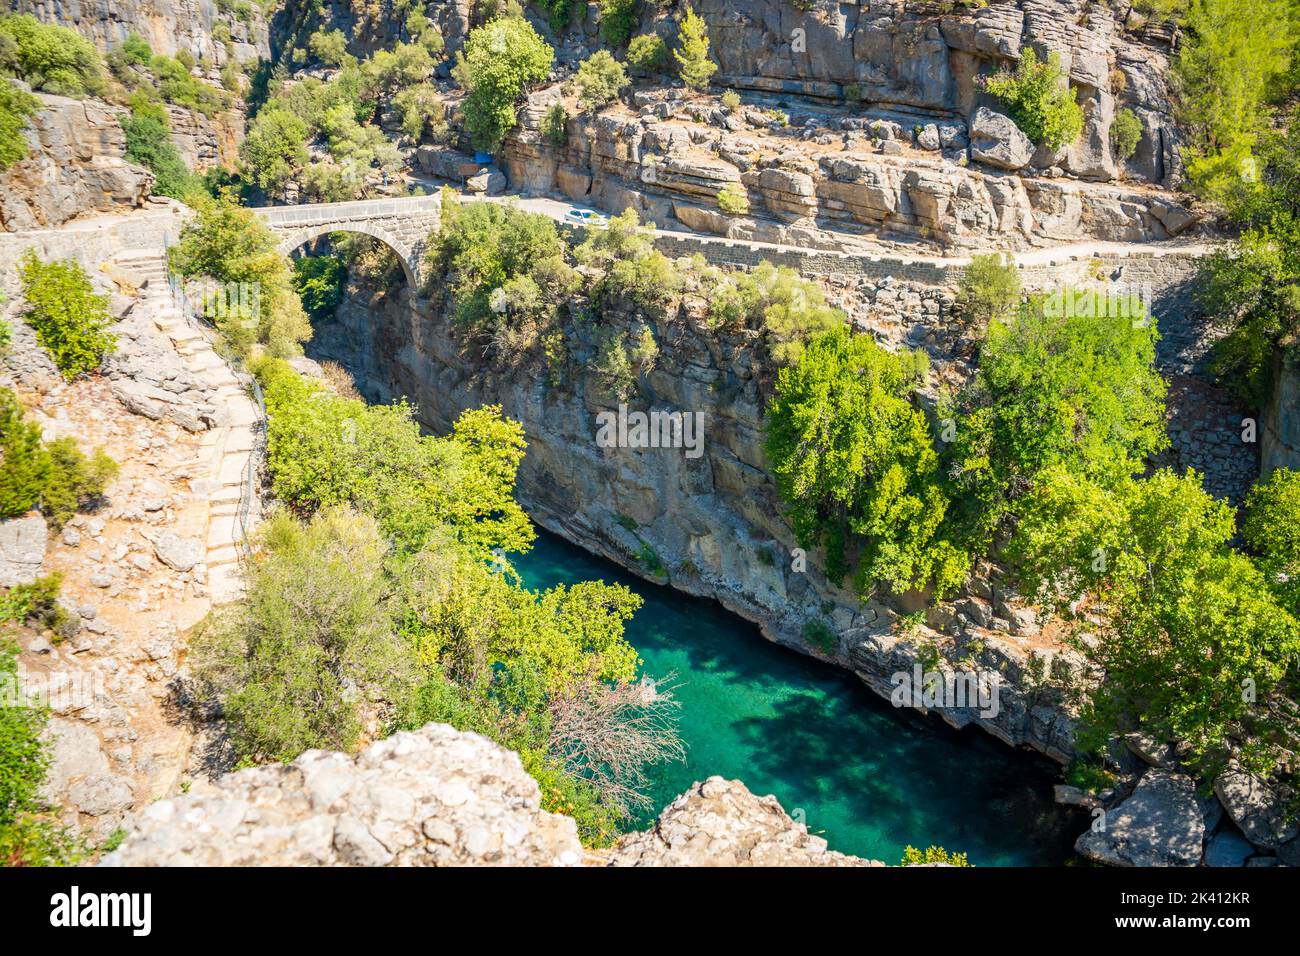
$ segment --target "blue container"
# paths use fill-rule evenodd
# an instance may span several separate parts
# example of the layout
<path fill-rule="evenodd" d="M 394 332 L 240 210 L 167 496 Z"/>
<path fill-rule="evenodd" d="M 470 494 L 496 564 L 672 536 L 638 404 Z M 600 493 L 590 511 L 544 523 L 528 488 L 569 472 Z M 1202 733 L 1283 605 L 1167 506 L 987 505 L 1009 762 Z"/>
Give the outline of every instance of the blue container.
<path fill-rule="evenodd" d="M 494 157 L 492 153 L 476 152 L 474 156 L 475 163 L 486 164 L 492 164 Z"/>

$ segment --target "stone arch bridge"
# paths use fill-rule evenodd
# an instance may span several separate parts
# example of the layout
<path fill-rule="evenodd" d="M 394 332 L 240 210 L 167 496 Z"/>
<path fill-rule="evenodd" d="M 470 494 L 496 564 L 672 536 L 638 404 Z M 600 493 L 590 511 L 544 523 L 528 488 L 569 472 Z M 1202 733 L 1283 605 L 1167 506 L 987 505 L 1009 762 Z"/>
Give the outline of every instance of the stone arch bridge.
<path fill-rule="evenodd" d="M 424 252 L 428 235 L 438 226 L 440 217 L 440 198 L 436 195 L 347 202 L 263 207 L 254 209 L 281 239 L 279 251 L 286 256 L 305 243 L 329 232 L 340 231 L 369 235 L 389 246 L 397 255 L 412 291 L 421 288 Z"/>

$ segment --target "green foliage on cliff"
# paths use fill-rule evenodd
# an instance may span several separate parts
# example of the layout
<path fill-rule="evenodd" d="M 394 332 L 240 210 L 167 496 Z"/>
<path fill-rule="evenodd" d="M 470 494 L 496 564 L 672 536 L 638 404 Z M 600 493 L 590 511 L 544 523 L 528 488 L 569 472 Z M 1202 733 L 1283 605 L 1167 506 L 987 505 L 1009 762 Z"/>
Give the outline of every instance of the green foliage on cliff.
<path fill-rule="evenodd" d="M 259 112 L 239 148 L 241 164 L 248 181 L 274 198 L 283 198 L 285 185 L 308 164 L 307 142 L 309 138 L 308 128 L 302 119 L 285 109 L 273 105 Z"/>
<path fill-rule="evenodd" d="M 1041 477 L 1019 508 L 1020 520 L 1010 552 L 1026 583 L 1042 598 L 1065 604 L 1085 590 L 1093 596 L 1091 610 L 1106 622 L 1100 639 L 1078 642 L 1101 682 L 1087 695 L 1079 741 L 1085 749 L 1101 747 L 1112 734 L 1140 729 L 1160 739 L 1184 742 L 1203 776 L 1212 777 L 1232 754 L 1243 766 L 1266 773 L 1300 741 L 1300 725 L 1287 694 L 1300 648 L 1300 623 L 1278 601 L 1263 570 L 1229 546 L 1235 530 L 1233 508 L 1206 494 L 1197 475 L 1158 471 L 1149 479 L 1125 479 L 1110 487 L 1059 467 Z"/>
<path fill-rule="evenodd" d="M 1143 134 L 1144 129 L 1141 121 L 1131 109 L 1123 108 L 1116 113 L 1110 132 L 1111 143 L 1117 160 L 1121 162 L 1127 161 L 1135 153 Z"/>
<path fill-rule="evenodd" d="M 629 44 L 626 56 L 627 65 L 638 73 L 646 75 L 662 72 L 668 66 L 668 49 L 662 38 L 654 34 L 642 34 L 633 38 Z"/>
<path fill-rule="evenodd" d="M 984 89 L 1005 103 L 1014 122 L 1034 143 L 1056 150 L 1075 141 L 1082 131 L 1084 117 L 1065 76 L 1058 53 L 1051 53 L 1046 62 L 1041 62 L 1032 47 L 1022 50 L 1015 72 L 1004 70 L 985 78 L 983 84 Z"/>
<path fill-rule="evenodd" d="M 640 0 L 599 0 L 600 12 L 600 30 L 602 38 L 609 47 L 618 47 L 627 42 L 639 19 L 640 13 Z"/>
<path fill-rule="evenodd" d="M 14 698 L 19 686 L 15 647 L 4 643 L 0 648 L 0 866 L 48 866 L 77 864 L 85 855 L 87 849 L 69 830 L 59 825 L 40 796 L 50 765 L 49 744 L 42 736 L 48 718 L 44 707 Z"/>
<path fill-rule="evenodd" d="M 53 94 L 77 97 L 102 92 L 105 86 L 100 56 L 93 44 L 72 29 L 44 23 L 29 14 L 0 15 L 0 73 L 12 75 L 24 80 L 34 89 Z"/>
<path fill-rule="evenodd" d="M 895 591 L 932 586 L 938 595 L 952 591 L 963 580 L 971 559 L 941 533 L 949 504 L 925 416 L 908 398 L 925 373 L 924 356 L 891 354 L 866 337 L 841 326 L 812 340 L 798 362 L 781 370 L 768 411 L 765 453 L 801 547 L 825 546 L 827 576 L 839 581 L 856 564 L 855 586 L 864 594 L 881 584 Z"/>
<path fill-rule="evenodd" d="M 679 26 L 679 47 L 672 53 L 677 63 L 679 75 L 688 87 L 699 90 L 706 88 L 710 79 L 717 69 L 717 65 L 709 57 L 709 38 L 705 21 L 694 13 L 688 5 Z"/>
<path fill-rule="evenodd" d="M 545 79 L 550 72 L 554 58 L 553 50 L 526 21 L 520 18 L 499 18 L 470 31 L 454 73 L 458 80 L 468 91 L 463 106 L 466 127 L 477 149 L 495 152 L 516 123 L 516 104 L 529 87 Z"/>
<path fill-rule="evenodd" d="M 582 244 L 575 249 L 575 257 L 581 264 L 603 270 L 604 274 L 592 294 L 598 300 L 622 299 L 644 308 L 653 308 L 670 300 L 682 287 L 683 278 L 671 260 L 654 248 L 654 227 L 652 223 L 642 224 L 636 210 L 630 206 L 621 214 L 610 218 L 606 228 L 591 230 Z"/>
<path fill-rule="evenodd" d="M 24 318 L 65 378 L 69 380 L 98 368 L 104 356 L 115 349 L 115 337 L 107 330 L 111 322 L 107 296 L 96 294 L 83 268 L 72 259 L 42 262 L 31 248 L 25 252 L 20 264 L 21 294 L 27 306 Z"/>
<path fill-rule="evenodd" d="M 958 281 L 956 305 L 966 321 L 983 329 L 990 321 L 1004 319 L 1020 301 L 1021 288 L 1018 269 L 1011 255 L 992 253 L 974 255 Z"/>
<path fill-rule="evenodd" d="M 956 486 L 960 509 L 981 552 L 1020 496 L 1027 492 L 1043 472 L 1059 467 L 1109 485 L 1141 470 L 1144 460 L 1168 443 L 1163 429 L 1165 384 L 1154 368 L 1156 334 L 1152 323 L 1137 321 L 1127 315 L 1053 316 L 1042 300 L 1025 304 L 1007 321 L 991 321 L 975 378 L 956 403 L 940 411 L 940 417 L 954 423 L 949 472 Z"/>
<path fill-rule="evenodd" d="M 228 305 L 216 315 L 216 323 L 232 348 L 245 356 L 259 350 L 284 357 L 300 354 L 300 343 L 311 337 L 310 323 L 293 288 L 288 263 L 278 251 L 278 241 L 262 219 L 224 194 L 216 198 L 191 196 L 197 214 L 184 225 L 178 242 L 169 252 L 171 267 L 182 276 L 193 278 L 206 277 L 245 293 L 224 296 Z"/>
<path fill-rule="evenodd" d="M 38 111 L 39 103 L 32 95 L 19 88 L 0 76 L 0 172 L 27 157 L 30 145 L 24 133 L 30 118 Z"/>

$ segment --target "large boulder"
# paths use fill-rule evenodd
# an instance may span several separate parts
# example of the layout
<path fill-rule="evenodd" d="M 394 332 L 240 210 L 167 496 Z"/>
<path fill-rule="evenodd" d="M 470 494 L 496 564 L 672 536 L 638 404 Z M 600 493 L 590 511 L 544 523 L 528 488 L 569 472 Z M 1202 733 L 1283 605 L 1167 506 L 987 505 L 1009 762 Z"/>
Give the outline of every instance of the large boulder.
<path fill-rule="evenodd" d="M 202 542 L 197 539 L 178 535 L 170 531 L 164 531 L 154 543 L 155 554 L 159 561 L 178 572 L 186 572 L 204 560 L 205 550 Z"/>
<path fill-rule="evenodd" d="M 1201 862 L 1205 830 L 1202 811 L 1196 799 L 1194 780 L 1187 776 L 1153 768 L 1144 775 L 1131 795 L 1102 818 L 1102 827 L 1085 833 L 1076 841 L 1075 850 L 1090 860 L 1115 866 L 1195 866 Z"/>
<path fill-rule="evenodd" d="M 39 514 L 0 521 L 0 588 L 31 584 L 40 574 L 46 551 L 48 532 L 44 519 Z"/>
<path fill-rule="evenodd" d="M 1287 818 L 1285 802 L 1279 794 L 1262 779 L 1254 775 L 1238 771 L 1230 771 L 1219 776 L 1214 783 L 1215 793 L 1233 821 L 1254 845 L 1274 849 L 1295 838 L 1300 830 L 1296 822 Z"/>
<path fill-rule="evenodd" d="M 981 106 L 972 119 L 970 129 L 970 155 L 972 160 L 1005 169 L 1021 169 L 1029 163 L 1035 152 L 1034 145 L 1009 116 Z"/>

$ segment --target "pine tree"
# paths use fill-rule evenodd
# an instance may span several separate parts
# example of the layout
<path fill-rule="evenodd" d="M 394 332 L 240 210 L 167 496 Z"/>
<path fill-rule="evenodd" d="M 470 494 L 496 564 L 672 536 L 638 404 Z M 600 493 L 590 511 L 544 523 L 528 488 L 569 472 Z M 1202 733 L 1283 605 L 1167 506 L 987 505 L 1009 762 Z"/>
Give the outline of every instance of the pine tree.
<path fill-rule="evenodd" d="M 709 41 L 706 24 L 703 19 L 695 15 L 688 6 L 680 28 L 680 46 L 673 54 L 679 65 L 679 75 L 688 86 L 695 89 L 704 89 L 718 66 L 709 59 Z"/>

